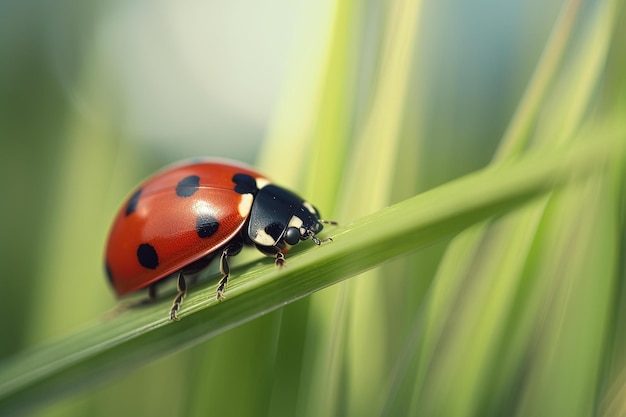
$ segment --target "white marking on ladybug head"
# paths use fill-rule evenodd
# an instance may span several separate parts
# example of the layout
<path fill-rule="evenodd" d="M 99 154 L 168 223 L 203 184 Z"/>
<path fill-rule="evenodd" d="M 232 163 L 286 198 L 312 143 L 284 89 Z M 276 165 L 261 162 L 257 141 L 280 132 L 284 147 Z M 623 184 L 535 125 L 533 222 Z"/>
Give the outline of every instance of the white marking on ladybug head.
<path fill-rule="evenodd" d="M 254 242 L 260 245 L 265 246 L 274 246 L 276 242 L 275 243 L 275 239 L 266 232 L 263 230 L 257 230 L 257 231 L 256 235 L 251 237 Z"/>
<path fill-rule="evenodd" d="M 288 224 L 288 227 L 294 227 L 300 229 L 304 222 L 303 221 L 303 220 L 295 215 L 293 216 L 292 216 Z"/>
<path fill-rule="evenodd" d="M 305 201 L 301 205 L 305 208 L 311 213 L 317 216 L 318 214 L 317 210 L 309 203 L 309 202 Z"/>
<path fill-rule="evenodd" d="M 271 183 L 270 182 L 268 179 L 261 177 L 256 179 L 256 183 L 257 187 L 259 190 L 263 188 L 267 185 Z"/>
<path fill-rule="evenodd" d="M 238 205 L 238 211 L 239 215 L 243 218 L 247 218 L 251 210 L 254 198 L 252 194 L 242 194 L 241 199 Z"/>

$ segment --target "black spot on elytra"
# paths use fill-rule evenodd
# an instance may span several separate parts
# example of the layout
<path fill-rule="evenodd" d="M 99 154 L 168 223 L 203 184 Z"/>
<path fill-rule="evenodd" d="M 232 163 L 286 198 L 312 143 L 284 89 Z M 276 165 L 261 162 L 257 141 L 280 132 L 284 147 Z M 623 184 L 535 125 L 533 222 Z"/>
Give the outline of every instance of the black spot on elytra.
<path fill-rule="evenodd" d="M 126 209 L 126 216 L 128 216 L 133 213 L 136 209 L 142 189 L 139 189 L 131 196 L 128 202 Z"/>
<path fill-rule="evenodd" d="M 237 193 L 242 194 L 256 194 L 258 190 L 257 186 L 256 181 L 253 177 L 247 174 L 235 174 L 231 180 L 236 184 L 234 189 Z"/>
<path fill-rule="evenodd" d="M 150 269 L 156 269 L 159 264 L 157 252 L 152 245 L 144 243 L 140 244 L 137 250 L 137 257 L 140 264 L 144 267 Z"/>
<path fill-rule="evenodd" d="M 219 224 L 216 218 L 210 215 L 207 214 L 203 215 L 199 215 L 196 220 L 196 229 L 197 233 L 200 238 L 207 238 L 211 236 L 218 230 Z"/>
<path fill-rule="evenodd" d="M 176 189 L 176 194 L 180 197 L 190 197 L 198 190 L 200 178 L 195 175 L 191 175 L 193 176 L 188 176 L 184 178 L 177 184 Z"/>

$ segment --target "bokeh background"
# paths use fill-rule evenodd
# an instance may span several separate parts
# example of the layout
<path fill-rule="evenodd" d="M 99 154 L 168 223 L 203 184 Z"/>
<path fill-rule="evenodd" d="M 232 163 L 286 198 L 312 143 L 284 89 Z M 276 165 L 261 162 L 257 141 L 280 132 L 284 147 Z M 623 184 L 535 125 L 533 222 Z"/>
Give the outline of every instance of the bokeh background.
<path fill-rule="evenodd" d="M 255 165 L 278 183 L 299 191 L 329 217 L 343 224 L 488 165 L 505 139 L 516 135 L 520 150 L 539 142 L 564 143 L 588 117 L 626 118 L 626 21 L 621 1 L 370 0 L 94 1 L 0 1 L 0 259 L 2 282 L 0 293 L 0 358 L 7 361 L 17 353 L 95 324 L 117 303 L 102 272 L 102 254 L 108 227 L 117 207 L 132 187 L 156 169 L 180 159 L 198 156 L 228 157 Z M 624 182 L 617 181 L 576 198 L 562 197 L 531 234 L 537 241 L 517 260 L 499 246 L 510 239 L 505 218 L 476 247 L 472 259 L 455 259 L 446 240 L 241 326 L 218 337 L 72 395 L 31 413 L 35 416 L 149 416 L 514 415 L 620 415 L 625 399 L 621 290 L 624 273 Z M 528 128 L 512 132 L 512 123 L 541 68 L 554 68 L 542 86 Z M 602 202 L 581 215 L 592 223 L 557 216 L 557 208 L 593 200 Z M 589 254 L 591 261 L 573 273 L 563 265 Z M 509 289 L 491 286 L 519 275 Z M 450 272 L 450 265 L 470 265 L 461 273 Z M 505 259 L 498 270 L 484 259 Z M 571 222 L 581 226 L 579 235 L 566 226 Z"/>

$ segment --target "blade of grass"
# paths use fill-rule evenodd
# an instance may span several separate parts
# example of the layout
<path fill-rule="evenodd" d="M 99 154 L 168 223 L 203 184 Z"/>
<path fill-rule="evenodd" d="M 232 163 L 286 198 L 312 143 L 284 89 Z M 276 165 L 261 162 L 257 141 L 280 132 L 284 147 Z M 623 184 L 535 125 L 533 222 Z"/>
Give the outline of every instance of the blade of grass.
<path fill-rule="evenodd" d="M 492 165 L 518 156 L 527 147 L 530 136 L 529 132 L 536 119 L 537 114 L 548 91 L 548 87 L 555 75 L 571 34 L 580 6 L 580 0 L 572 0 L 565 3 L 538 65 L 520 103 L 493 159 Z M 440 275 L 447 277 L 460 276 L 469 268 L 480 241 L 485 232 L 487 224 L 476 226 L 474 230 L 467 230 L 462 236 L 458 236 L 448 249 L 447 254 L 451 261 L 442 263 L 444 269 L 440 271 Z M 435 299 L 443 300 L 450 299 L 450 294 L 438 294 L 436 290 L 434 294 Z M 441 291 L 454 290 L 459 287 L 455 284 L 447 285 L 443 284 Z M 433 300 L 432 308 L 437 308 L 438 302 Z M 441 325 L 432 324 L 434 329 L 441 329 Z"/>
<path fill-rule="evenodd" d="M 229 300 L 221 303 L 214 301 L 214 283 L 200 285 L 192 291 L 181 313 L 182 321 L 174 323 L 166 319 L 171 299 L 165 299 L 144 308 L 132 310 L 52 344 L 8 360 L 0 366 L 0 414 L 27 409 L 63 395 L 68 395 L 105 378 L 124 373 L 147 362 L 214 336 L 242 323 L 253 319 L 321 289 L 450 235 L 486 218 L 510 210 L 576 178 L 582 178 L 598 169 L 603 169 L 611 158 L 626 156 L 626 139 L 622 131 L 615 136 L 593 137 L 594 141 L 585 141 L 555 153 L 534 152 L 516 162 L 478 172 L 365 217 L 333 233 L 334 242 L 305 252 L 295 251 L 284 270 L 276 270 L 271 261 L 259 262 L 239 271 L 228 292 Z"/>
<path fill-rule="evenodd" d="M 420 1 L 394 3 L 382 9 L 383 41 L 375 53 L 380 56 L 371 92 L 371 100 L 367 102 L 367 115 L 346 158 L 344 179 L 338 197 L 339 218 L 367 215 L 388 205 L 393 187 L 389 187 L 396 171 L 401 139 L 401 132 L 415 45 L 415 38 L 422 6 Z M 380 381 L 386 377 L 387 365 L 383 355 L 371 356 L 371 351 L 382 352 L 388 351 L 387 340 L 383 337 L 371 337 L 387 327 L 384 306 L 379 302 L 385 281 L 375 278 L 382 277 L 384 271 L 377 269 L 368 272 L 358 280 L 336 287 L 336 294 L 312 297 L 311 310 L 314 317 L 324 317 L 326 311 L 335 311 L 335 317 L 325 322 L 332 325 L 328 341 L 324 336 L 318 337 L 307 365 L 312 378 L 308 390 L 314 398 L 306 408 L 306 416 L 332 415 L 343 409 L 347 414 L 362 415 L 367 412 L 364 399 L 373 399 L 380 394 Z M 358 11 L 362 6 L 357 2 L 350 7 Z M 343 362 L 347 363 L 345 368 L 336 365 Z M 349 345 L 350 355 L 345 355 Z M 367 45 L 359 45 L 363 50 Z"/>
<path fill-rule="evenodd" d="M 547 210 L 547 218 L 543 223 L 535 246 L 540 248 L 529 263 L 533 267 L 527 274 L 527 281 L 533 282 L 534 289 L 526 299 L 529 303 L 520 312 L 524 317 L 511 333 L 517 344 L 502 350 L 516 351 L 512 360 L 521 363 L 526 356 L 525 381 L 519 386 L 517 415 L 551 415 L 586 416 L 593 414 L 599 382 L 603 346 L 607 337 L 609 312 L 612 308 L 612 295 L 617 283 L 615 272 L 617 251 L 615 201 L 605 178 L 599 176 L 556 194 Z M 533 349 L 532 359 L 528 358 L 528 348 Z"/>
<path fill-rule="evenodd" d="M 318 207 L 323 208 L 322 215 L 326 218 L 337 220 L 336 201 L 350 141 L 352 125 L 351 121 L 356 98 L 354 93 L 358 50 L 357 35 L 363 12 L 362 5 L 356 0 L 333 2 L 332 24 L 328 24 L 330 34 L 327 41 L 325 57 L 314 62 L 308 62 L 309 48 L 297 48 L 302 56 L 294 62 L 316 65 L 323 68 L 313 83 L 319 87 L 304 99 L 296 100 L 304 84 L 311 84 L 310 77 L 292 85 L 285 97 L 285 103 L 277 113 L 273 130 L 265 147 L 266 151 L 261 160 L 269 172 L 281 169 L 297 189 Z M 291 307 L 283 317 L 292 318 L 297 315 L 302 320 L 286 320 L 281 328 L 277 353 L 270 415 L 282 414 L 287 415 L 330 415 L 326 410 L 333 409 L 338 397 L 337 381 L 341 368 L 333 358 L 342 358 L 341 354 L 333 356 L 333 352 L 343 352 L 342 338 L 345 332 L 341 330 L 342 304 L 341 287 L 337 286 L 320 297 L 312 297 Z M 320 316 L 336 326 L 330 331 L 320 331 L 320 325 L 302 325 L 308 320 L 319 320 Z M 290 142 L 288 159 L 282 151 L 276 153 L 276 144 Z M 310 121 L 294 128 L 292 121 L 302 117 L 307 114 Z M 293 349 L 296 336 L 303 349 Z M 308 113 L 302 109 L 303 103 L 305 108 L 312 107 Z M 296 150 L 291 146 L 291 142 L 297 142 Z M 280 131 L 286 127 L 290 128 L 288 132 Z M 335 312 L 337 316 L 327 317 Z"/>
<path fill-rule="evenodd" d="M 430 414 L 444 411 L 449 415 L 474 415 L 480 400 L 479 392 L 489 385 L 493 357 L 501 342 L 507 318 L 538 228 L 549 199 L 545 198 L 517 212 L 514 217 L 500 223 L 496 228 L 480 225 L 457 236 L 447 250 L 436 278 L 433 293 L 434 298 L 428 309 L 419 370 L 413 403 L 415 408 Z M 530 127 L 536 126 L 534 143 L 548 143 L 552 146 L 573 138 L 572 134 L 582 123 L 584 112 L 591 103 L 590 96 L 598 84 L 613 22 L 610 18 L 597 19 L 584 47 L 577 56 L 575 64 L 563 71 L 564 82 L 559 94 L 548 88 L 555 75 L 572 31 L 579 3 L 575 0 L 565 4 L 539 65 L 514 118 L 492 163 L 496 164 L 516 156 L 528 145 Z M 552 105 L 551 110 L 543 112 L 551 117 L 537 125 L 535 120 L 540 111 Z M 456 401 L 450 401 L 445 397 L 452 392 Z M 481 252 L 489 254 L 481 260 Z M 608 2 L 604 11 L 610 11 Z M 475 304 L 470 300 L 482 300 Z"/>
<path fill-rule="evenodd" d="M 531 130 L 550 86 L 560 67 L 561 61 L 572 34 L 573 27 L 580 10 L 580 0 L 569 0 L 564 5 L 540 60 L 527 87 L 516 111 L 502 139 L 494 158 L 494 162 L 509 158 L 522 152 L 528 145 Z"/>

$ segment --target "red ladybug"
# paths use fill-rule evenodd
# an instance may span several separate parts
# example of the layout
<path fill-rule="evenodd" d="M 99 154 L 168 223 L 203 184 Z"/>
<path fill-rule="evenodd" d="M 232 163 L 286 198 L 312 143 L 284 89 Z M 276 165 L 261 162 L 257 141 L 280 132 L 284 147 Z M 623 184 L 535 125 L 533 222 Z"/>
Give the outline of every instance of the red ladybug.
<path fill-rule="evenodd" d="M 147 286 L 151 299 L 156 295 L 155 287 L 158 282 L 174 273 L 178 274 L 178 292 L 170 312 L 170 318 L 175 321 L 186 291 L 185 275 L 199 271 L 219 254 L 221 277 L 217 289 L 217 299 L 222 299 L 229 276 L 228 257 L 237 255 L 244 245 L 254 245 L 263 253 L 274 258 L 277 266 L 284 265 L 284 252 L 288 246 L 309 239 L 318 245 L 331 239 L 320 239 L 314 236 L 323 229 L 323 223 L 336 224 L 321 219 L 317 209 L 294 193 L 275 185 L 258 173 L 244 165 L 228 161 L 208 160 L 195 160 L 176 164 L 166 168 L 147 179 L 129 197 L 116 216 L 109 234 L 105 258 L 107 276 L 119 298 Z"/>

